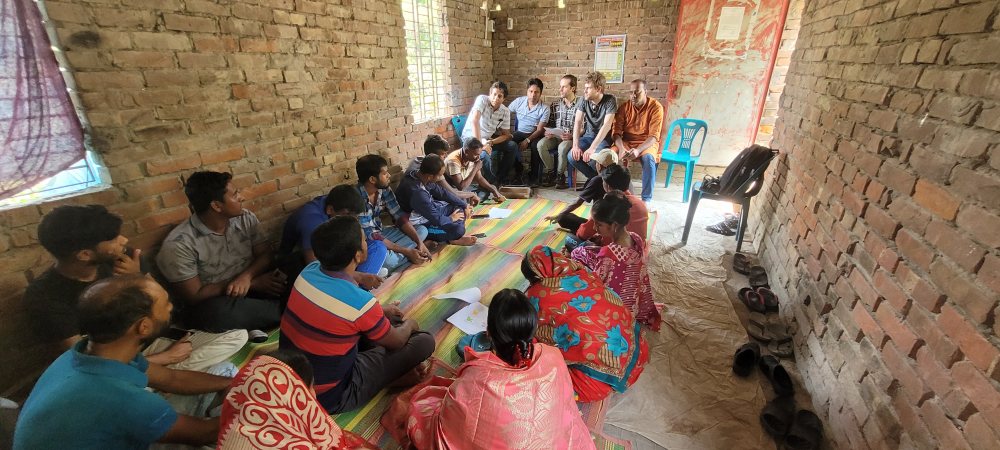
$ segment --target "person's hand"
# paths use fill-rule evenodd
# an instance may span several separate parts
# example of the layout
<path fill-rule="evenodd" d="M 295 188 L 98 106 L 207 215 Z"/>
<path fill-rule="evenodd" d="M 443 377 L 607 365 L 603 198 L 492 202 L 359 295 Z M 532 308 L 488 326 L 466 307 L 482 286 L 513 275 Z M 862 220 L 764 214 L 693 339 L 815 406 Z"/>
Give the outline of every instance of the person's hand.
<path fill-rule="evenodd" d="M 285 290 L 285 282 L 287 277 L 280 271 L 276 270 L 258 276 L 252 279 L 251 286 L 251 290 L 265 294 L 272 297 L 277 297 L 282 295 Z"/>
<path fill-rule="evenodd" d="M 520 144 L 519 145 L 520 150 L 522 151 L 526 151 L 528 147 L 529 143 L 530 145 L 529 139 L 525 138 L 527 139 L 522 140 Z"/>
<path fill-rule="evenodd" d="M 545 220 L 551 223 L 555 223 L 556 222 L 561 218 L 561 214 L 554 214 L 556 215 L 552 215 L 545 217 L 544 221 Z"/>
<path fill-rule="evenodd" d="M 570 150 L 571 155 L 574 160 L 578 160 L 581 159 L 582 154 L 582 150 L 577 146 L 575 146 Z"/>
<path fill-rule="evenodd" d="M 582 161 L 588 163 L 589 163 L 594 152 L 592 149 L 589 149 L 583 153 L 582 156 Z"/>
<path fill-rule="evenodd" d="M 561 135 L 561 139 L 564 141 L 568 141 L 572 140 L 572 135 L 570 132 L 566 131 L 564 131 Z"/>
<path fill-rule="evenodd" d="M 160 357 L 165 364 L 166 365 L 179 363 L 187 359 L 193 351 L 193 346 L 190 340 L 191 334 L 190 332 L 181 339 L 172 344 L 165 350 L 159 353 Z"/>
<path fill-rule="evenodd" d="M 462 209 L 456 209 L 450 216 L 452 222 L 457 222 L 465 218 L 465 211 Z"/>
<path fill-rule="evenodd" d="M 385 279 L 373 274 L 359 272 L 355 274 L 355 281 L 363 288 L 367 290 L 375 289 L 379 287 Z"/>
<path fill-rule="evenodd" d="M 491 143 L 487 142 L 483 147 L 482 149 L 488 154 L 486 155 L 491 155 L 493 150 L 492 145 Z"/>
<path fill-rule="evenodd" d="M 551 132 L 547 130 L 546 130 L 544 134 L 544 137 L 557 137 L 557 135 L 556 134 Z"/>
<path fill-rule="evenodd" d="M 420 328 L 418 322 L 413 319 L 408 319 L 404 322 L 404 326 L 409 325 L 411 329 L 411 331 L 415 333 L 416 332 L 420 331 Z"/>
<path fill-rule="evenodd" d="M 399 301 L 395 301 L 391 303 L 383 306 L 383 312 L 386 317 L 402 317 L 402 312 L 399 307 L 400 303 Z"/>
<path fill-rule="evenodd" d="M 476 161 L 473 167 L 473 172 L 481 169 L 484 163 L 482 159 L 480 159 Z"/>
<path fill-rule="evenodd" d="M 497 204 L 502 203 L 506 201 L 507 199 L 506 197 L 498 192 L 493 196 Z"/>
<path fill-rule="evenodd" d="M 130 254 L 124 253 L 118 256 L 114 263 L 113 272 L 116 275 L 135 273 L 140 273 L 140 265 L 141 249 L 134 249 Z"/>
<path fill-rule="evenodd" d="M 426 251 L 426 247 L 424 247 L 425 251 L 426 252 L 422 252 L 416 248 L 413 248 L 405 250 L 401 253 L 412 263 L 417 265 L 422 264 L 428 260 L 428 259 L 425 255 L 430 253 Z"/>
<path fill-rule="evenodd" d="M 469 205 L 473 207 L 478 205 L 480 202 L 478 195 L 472 195 L 466 199 L 466 201 Z"/>
<path fill-rule="evenodd" d="M 254 280 L 249 274 L 244 273 L 239 275 L 228 283 L 226 290 L 226 295 L 230 297 L 245 297 L 249 291 Z"/>
<path fill-rule="evenodd" d="M 470 218 L 472 215 L 472 205 L 468 203 L 465 209 L 465 216 L 466 218 Z"/>

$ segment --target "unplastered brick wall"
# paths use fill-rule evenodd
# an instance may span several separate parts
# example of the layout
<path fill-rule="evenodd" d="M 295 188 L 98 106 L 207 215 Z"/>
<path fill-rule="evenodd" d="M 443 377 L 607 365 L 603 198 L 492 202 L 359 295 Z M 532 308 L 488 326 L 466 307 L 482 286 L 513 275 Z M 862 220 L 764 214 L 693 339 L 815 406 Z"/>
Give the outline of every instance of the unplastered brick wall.
<path fill-rule="evenodd" d="M 503 9 L 490 13 L 490 18 L 495 20 L 496 31 L 493 35 L 493 61 L 495 78 L 509 84 L 511 99 L 525 95 L 527 80 L 536 76 L 547 85 L 542 97 L 549 103 L 559 98 L 559 79 L 567 73 L 579 77 L 578 95 L 583 95 L 583 78 L 594 69 L 595 38 L 600 35 L 626 34 L 626 45 L 624 83 L 607 85 L 606 91 L 614 95 L 621 102 L 628 99 L 628 81 L 640 78 L 647 80 L 649 95 L 664 104 L 673 53 L 679 1 L 675 0 L 638 1 L 598 0 L 593 1 L 565 0 L 566 8 L 558 8 L 555 0 L 524 0 L 500 3 Z M 513 18 L 513 30 L 507 30 L 507 18 Z M 507 48 L 507 40 L 514 42 L 514 48 Z"/>
<path fill-rule="evenodd" d="M 783 300 L 783 314 L 797 319 L 796 359 L 815 406 L 839 448 L 988 449 L 1000 443 L 1000 323 L 996 320 L 1000 285 L 1000 26 L 996 1 L 818 1 L 807 2 L 781 101 L 773 146 L 785 151 L 769 172 L 768 187 L 756 201 L 751 222 L 763 223 L 757 234 L 772 284 Z"/>
<path fill-rule="evenodd" d="M 785 79 L 791 60 L 792 53 L 795 47 L 801 21 L 801 17 L 804 6 L 806 0 L 790 0 L 773 68 L 755 141 L 760 145 L 769 146 L 772 139 L 779 106 L 779 100 L 785 84 Z"/>
<path fill-rule="evenodd" d="M 38 373 L 46 356 L 25 328 L 20 297 L 27 283 L 51 265 L 51 259 L 37 243 L 36 228 L 42 215 L 60 204 L 101 203 L 125 218 L 124 233 L 135 247 L 152 250 L 173 226 L 190 215 L 182 189 L 183 177 L 197 170 L 231 171 L 249 201 L 244 205 L 257 214 L 272 237 L 290 211 L 337 184 L 355 180 L 354 161 L 363 154 L 380 153 L 396 165 L 419 153 L 426 133 L 436 132 L 455 137 L 447 118 L 416 125 L 410 113 L 401 2 L 382 0 L 159 0 L 45 1 L 49 16 L 66 55 L 91 126 L 94 147 L 110 170 L 112 186 L 100 192 L 0 212 L 0 342 L 0 395 L 18 391 Z M 451 115 L 468 109 L 476 93 L 484 91 L 491 80 L 492 54 L 481 38 L 485 14 L 473 0 L 444 1 L 451 66 Z"/>

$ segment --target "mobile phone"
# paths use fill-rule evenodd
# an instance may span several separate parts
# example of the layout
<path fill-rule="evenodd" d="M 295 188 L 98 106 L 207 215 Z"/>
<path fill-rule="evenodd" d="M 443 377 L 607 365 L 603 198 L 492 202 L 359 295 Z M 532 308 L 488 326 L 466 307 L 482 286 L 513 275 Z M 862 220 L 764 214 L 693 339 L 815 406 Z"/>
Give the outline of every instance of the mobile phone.
<path fill-rule="evenodd" d="M 182 339 L 188 335 L 192 331 L 184 329 L 175 327 L 170 327 L 165 331 L 161 337 L 172 340 L 177 341 Z"/>
<path fill-rule="evenodd" d="M 474 233 L 476 234 L 472 234 L 472 236 L 478 238 L 482 238 L 486 237 L 486 234 L 484 233 Z"/>
<path fill-rule="evenodd" d="M 480 219 L 487 218 L 490 216 L 487 214 L 474 214 L 470 217 L 473 219 Z"/>

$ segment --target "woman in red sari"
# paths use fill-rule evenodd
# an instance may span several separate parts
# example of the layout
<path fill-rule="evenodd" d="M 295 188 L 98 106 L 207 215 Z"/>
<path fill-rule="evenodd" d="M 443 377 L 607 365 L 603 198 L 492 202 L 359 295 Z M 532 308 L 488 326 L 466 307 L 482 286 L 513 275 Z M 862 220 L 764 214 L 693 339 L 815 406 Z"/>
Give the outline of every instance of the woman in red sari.
<path fill-rule="evenodd" d="M 293 449 L 300 450 L 371 450 L 378 449 L 359 436 L 341 429 L 319 403 L 312 388 L 312 368 L 306 357 L 297 351 L 279 350 L 270 354 L 259 356 L 250 361 L 235 377 L 223 404 L 219 437 L 217 448 L 224 450 Z"/>
<path fill-rule="evenodd" d="M 506 288 L 494 296 L 489 307 L 487 332 L 492 342 L 492 351 L 480 353 L 466 347 L 466 363 L 459 368 L 457 376 L 448 386 L 433 385 L 422 388 L 412 397 L 407 432 L 413 446 L 419 449 L 594 449 L 595 445 L 573 398 L 573 386 L 565 364 L 558 350 L 545 344 L 535 343 L 533 337 L 536 327 L 535 310 L 522 292 Z"/>
<path fill-rule="evenodd" d="M 636 381 L 649 357 L 647 345 L 631 313 L 616 294 L 605 286 L 601 279 L 577 262 L 547 247 L 538 246 L 527 254 L 521 265 L 522 274 L 529 280 L 530 286 L 525 292 L 538 311 L 539 329 L 537 335 L 538 340 L 558 348 L 569 366 L 574 388 L 581 402 L 590 402 L 604 399 L 614 391 L 623 392 Z"/>
<path fill-rule="evenodd" d="M 605 245 L 580 247 L 575 248 L 571 254 L 572 258 L 596 273 L 620 298 L 633 314 L 638 322 L 647 326 L 654 331 L 660 330 L 661 315 L 654 301 L 650 280 L 646 266 L 645 243 L 640 236 L 625 229 L 629 223 L 631 203 L 619 193 L 612 192 L 596 202 L 592 210 L 592 214 L 598 234 L 612 239 L 604 239 Z"/>

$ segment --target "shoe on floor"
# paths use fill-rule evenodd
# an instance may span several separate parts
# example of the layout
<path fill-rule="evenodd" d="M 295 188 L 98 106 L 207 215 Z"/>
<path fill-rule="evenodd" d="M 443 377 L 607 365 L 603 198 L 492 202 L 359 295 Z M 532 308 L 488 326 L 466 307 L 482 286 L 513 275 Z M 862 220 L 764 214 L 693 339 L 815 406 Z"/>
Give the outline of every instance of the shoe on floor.
<path fill-rule="evenodd" d="M 707 231 L 725 236 L 733 236 L 737 233 L 732 229 L 727 226 L 725 221 L 712 225 L 708 226 L 705 228 Z"/>
<path fill-rule="evenodd" d="M 268 338 L 268 334 L 260 330 L 248 330 L 248 334 L 249 340 L 253 343 L 261 343 L 265 342 Z"/>

